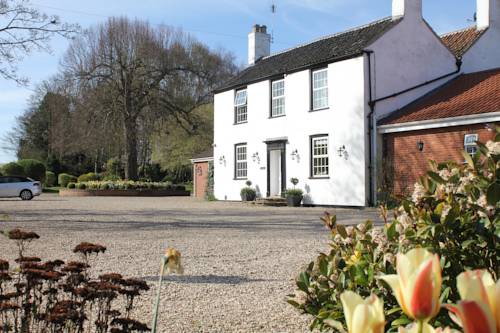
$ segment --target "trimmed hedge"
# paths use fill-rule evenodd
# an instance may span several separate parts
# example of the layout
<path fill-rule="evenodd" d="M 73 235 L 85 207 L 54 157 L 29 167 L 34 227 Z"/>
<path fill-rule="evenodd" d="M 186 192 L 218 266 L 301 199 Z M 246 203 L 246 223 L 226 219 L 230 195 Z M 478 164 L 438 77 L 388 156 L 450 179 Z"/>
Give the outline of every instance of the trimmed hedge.
<path fill-rule="evenodd" d="M 44 182 L 45 186 L 50 187 L 52 187 L 56 185 L 56 181 L 57 181 L 55 173 L 50 171 L 46 171 L 45 176 L 45 180 Z"/>
<path fill-rule="evenodd" d="M 99 176 L 95 173 L 91 172 L 79 176 L 77 180 L 78 182 L 78 183 L 91 181 L 95 181 L 99 180 Z"/>
<path fill-rule="evenodd" d="M 24 160 L 19 160 L 17 163 L 22 167 L 24 171 L 24 175 L 35 180 L 44 182 L 45 177 L 46 169 L 44 164 L 41 162 L 37 160 L 33 159 L 22 159 Z"/>
<path fill-rule="evenodd" d="M 24 169 L 19 163 L 15 162 L 11 162 L 6 164 L 2 166 L 2 173 L 7 176 L 25 176 Z"/>
<path fill-rule="evenodd" d="M 77 177 L 74 176 L 66 173 L 60 173 L 58 177 L 58 182 L 59 186 L 63 187 L 67 187 L 69 183 L 76 183 L 77 181 Z"/>

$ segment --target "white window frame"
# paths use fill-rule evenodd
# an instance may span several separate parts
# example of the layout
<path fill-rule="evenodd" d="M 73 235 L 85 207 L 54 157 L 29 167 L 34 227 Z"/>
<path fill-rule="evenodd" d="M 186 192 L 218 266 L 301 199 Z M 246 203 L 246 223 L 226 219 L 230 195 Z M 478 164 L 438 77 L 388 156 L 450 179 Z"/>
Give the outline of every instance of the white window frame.
<path fill-rule="evenodd" d="M 330 172 L 329 163 L 330 162 L 329 155 L 329 139 L 328 135 L 318 135 L 314 136 L 311 136 L 311 178 L 325 178 L 329 177 Z M 326 140 L 326 152 L 316 154 L 317 143 Z M 315 162 L 318 161 L 318 163 Z"/>
<path fill-rule="evenodd" d="M 285 81 L 286 80 L 282 79 L 271 81 L 271 111 L 270 118 L 278 117 L 286 115 L 285 106 Z M 279 85 L 277 84 L 282 84 L 282 89 L 275 89 L 275 85 Z M 280 91 L 280 95 L 276 94 Z"/>
<path fill-rule="evenodd" d="M 235 93 L 234 104 L 235 120 L 235 124 L 246 123 L 248 120 L 248 110 L 247 106 L 248 102 L 248 97 L 247 90 L 245 87 L 244 89 L 236 90 Z M 244 97 L 240 96 L 244 93 Z"/>
<path fill-rule="evenodd" d="M 312 111 L 325 109 L 329 107 L 329 102 L 328 79 L 328 68 L 320 68 L 322 69 L 312 70 L 311 73 L 311 107 Z M 326 83 L 321 86 L 316 86 L 315 76 L 320 73 L 325 73 L 326 77 Z M 315 98 L 315 94 L 322 91 L 325 91 L 325 97 Z M 318 104 L 318 101 L 325 100 L 327 101 L 321 104 Z"/>
<path fill-rule="evenodd" d="M 247 179 L 248 173 L 248 153 L 247 144 L 245 143 L 235 144 L 235 154 L 234 158 L 235 164 L 235 179 Z M 243 150 L 245 151 L 240 151 Z"/>
<path fill-rule="evenodd" d="M 477 134 L 466 134 L 464 137 L 464 148 L 467 153 L 472 156 L 474 156 L 477 151 L 477 142 L 479 139 L 479 135 Z"/>

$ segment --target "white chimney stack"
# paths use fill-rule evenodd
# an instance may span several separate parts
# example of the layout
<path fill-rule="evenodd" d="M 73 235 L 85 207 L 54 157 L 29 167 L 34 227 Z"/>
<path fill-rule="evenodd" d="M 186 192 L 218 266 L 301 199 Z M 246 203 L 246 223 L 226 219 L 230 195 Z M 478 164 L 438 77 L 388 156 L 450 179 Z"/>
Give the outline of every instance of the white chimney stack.
<path fill-rule="evenodd" d="M 404 16 L 406 18 L 418 19 L 422 19 L 422 0 L 393 0 L 392 7 L 392 13 L 393 19 L 399 18 Z"/>
<path fill-rule="evenodd" d="M 480 30 L 485 29 L 492 26 L 497 26 L 500 22 L 500 0 L 477 0 L 477 29 Z"/>
<path fill-rule="evenodd" d="M 253 65 L 261 58 L 270 55 L 271 37 L 267 32 L 267 27 L 264 25 L 254 25 L 252 29 L 248 36 L 248 64 Z"/>

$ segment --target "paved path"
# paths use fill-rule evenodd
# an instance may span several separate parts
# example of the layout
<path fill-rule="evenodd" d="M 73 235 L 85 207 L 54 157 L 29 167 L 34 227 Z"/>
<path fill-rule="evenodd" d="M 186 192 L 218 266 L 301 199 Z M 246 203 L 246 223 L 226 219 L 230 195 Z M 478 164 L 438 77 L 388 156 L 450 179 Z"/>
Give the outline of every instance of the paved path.
<path fill-rule="evenodd" d="M 184 276 L 169 276 L 163 291 L 160 332 L 306 332 L 310 318 L 301 316 L 290 306 L 285 303 L 285 296 L 294 291 L 294 278 L 319 252 L 328 250 L 329 235 L 319 220 L 326 208 L 278 208 L 258 207 L 239 203 L 205 202 L 189 198 L 64 198 L 45 194 L 28 203 L 15 199 L 0 199 L 0 229 L 19 227 L 38 232 L 42 238 L 30 246 L 29 254 L 48 258 L 74 259 L 71 249 L 81 241 L 101 243 L 108 247 L 108 252 L 95 260 L 96 274 L 114 271 L 130 276 L 141 277 L 152 283 L 156 279 L 160 256 L 165 246 L 174 246 L 181 251 L 186 271 Z M 377 212 L 371 209 L 327 209 L 336 215 L 341 223 L 354 224 L 369 218 L 377 220 Z M 138 304 L 135 316 L 149 323 L 153 293 L 152 289 Z M 4 238 L 0 238 L 0 257 L 13 260 L 16 252 Z"/>

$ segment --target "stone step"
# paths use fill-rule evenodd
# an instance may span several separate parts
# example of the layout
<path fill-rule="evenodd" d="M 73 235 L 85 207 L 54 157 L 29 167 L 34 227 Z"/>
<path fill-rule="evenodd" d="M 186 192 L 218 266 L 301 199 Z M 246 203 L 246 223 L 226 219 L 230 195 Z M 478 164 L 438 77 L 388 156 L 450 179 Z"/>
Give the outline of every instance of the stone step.
<path fill-rule="evenodd" d="M 268 198 L 258 198 L 255 202 L 256 205 L 271 206 L 279 207 L 286 206 L 287 206 L 287 202 L 285 198 L 277 197 L 270 197 Z"/>

